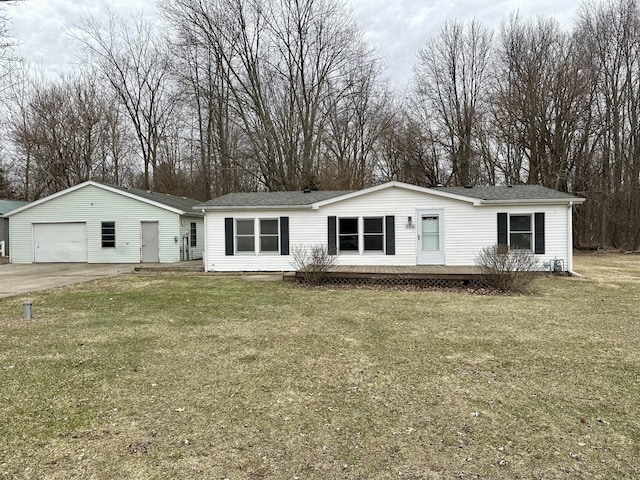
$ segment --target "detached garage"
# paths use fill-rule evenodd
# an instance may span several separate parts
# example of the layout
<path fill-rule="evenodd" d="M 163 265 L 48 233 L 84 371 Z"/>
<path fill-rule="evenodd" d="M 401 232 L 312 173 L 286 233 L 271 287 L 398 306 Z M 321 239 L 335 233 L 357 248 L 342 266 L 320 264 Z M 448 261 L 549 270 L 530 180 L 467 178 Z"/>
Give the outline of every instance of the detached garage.
<path fill-rule="evenodd" d="M 15 263 L 55 263 L 62 262 L 91 263 L 167 263 L 201 258 L 204 241 L 203 214 L 193 211 L 192 207 L 200 202 L 196 200 L 149 191 L 124 188 L 88 181 L 8 212 L 10 236 L 10 262 Z"/>

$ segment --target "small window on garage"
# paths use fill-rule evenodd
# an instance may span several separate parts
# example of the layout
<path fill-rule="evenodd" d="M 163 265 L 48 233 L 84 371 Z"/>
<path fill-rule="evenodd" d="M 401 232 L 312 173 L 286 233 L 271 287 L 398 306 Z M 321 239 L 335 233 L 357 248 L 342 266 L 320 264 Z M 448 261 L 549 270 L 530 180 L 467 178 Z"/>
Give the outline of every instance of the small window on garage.
<path fill-rule="evenodd" d="M 190 246 L 192 247 L 196 247 L 197 245 L 197 232 L 196 223 L 191 221 L 190 226 Z"/>
<path fill-rule="evenodd" d="M 115 248 L 116 244 L 115 237 L 115 221 L 105 221 L 107 222 L 102 222 L 101 227 L 101 232 L 102 248 Z"/>

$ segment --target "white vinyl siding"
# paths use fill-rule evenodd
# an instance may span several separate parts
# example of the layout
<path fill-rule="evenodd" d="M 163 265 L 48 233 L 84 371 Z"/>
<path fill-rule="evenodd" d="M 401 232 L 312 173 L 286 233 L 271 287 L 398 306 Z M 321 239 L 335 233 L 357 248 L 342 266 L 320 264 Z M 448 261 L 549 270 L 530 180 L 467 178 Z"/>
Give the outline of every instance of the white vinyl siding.
<path fill-rule="evenodd" d="M 266 210 L 262 209 L 249 212 L 245 209 L 240 213 L 232 210 L 207 211 L 207 259 L 205 267 L 208 271 L 292 271 L 291 256 L 273 255 L 256 257 L 243 255 L 225 256 L 224 239 L 224 217 L 265 218 L 289 217 L 289 242 L 291 250 L 297 245 L 327 245 L 327 217 L 356 218 L 395 216 L 395 255 L 387 255 L 383 252 L 367 252 L 361 255 L 350 253 L 338 254 L 335 262 L 339 265 L 416 265 L 417 251 L 416 214 L 418 210 L 442 210 L 444 218 L 444 265 L 473 265 L 481 249 L 497 243 L 497 212 L 529 214 L 544 211 L 546 254 L 536 256 L 542 268 L 542 262 L 556 257 L 566 259 L 569 255 L 566 205 L 476 206 L 470 203 L 409 190 L 403 188 L 393 187 L 324 206 L 318 209 Z M 412 218 L 412 225 L 408 226 L 408 217 Z"/>
<path fill-rule="evenodd" d="M 142 221 L 157 221 L 159 225 L 159 256 L 162 263 L 180 261 L 181 218 L 177 213 L 113 192 L 92 185 L 88 185 L 29 208 L 10 217 L 11 243 L 12 248 L 11 261 L 15 263 L 30 263 L 34 262 L 32 227 L 34 223 L 81 222 L 86 223 L 87 246 L 87 262 L 92 263 L 140 263 L 141 233 L 140 226 Z M 114 248 L 102 248 L 102 221 L 116 221 L 116 244 Z M 187 220 L 185 224 L 190 228 Z M 200 246 L 204 243 L 203 237 Z"/>

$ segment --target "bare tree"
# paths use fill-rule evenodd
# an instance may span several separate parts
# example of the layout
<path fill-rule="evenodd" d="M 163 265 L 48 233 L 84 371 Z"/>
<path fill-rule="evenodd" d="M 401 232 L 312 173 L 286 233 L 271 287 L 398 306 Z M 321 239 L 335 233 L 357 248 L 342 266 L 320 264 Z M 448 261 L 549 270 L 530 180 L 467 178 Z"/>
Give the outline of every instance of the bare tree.
<path fill-rule="evenodd" d="M 489 64 L 492 42 L 492 33 L 476 20 L 466 24 L 458 21 L 452 21 L 445 23 L 438 36 L 429 42 L 419 53 L 419 61 L 415 68 L 416 93 L 431 110 L 431 128 L 437 140 L 449 157 L 451 176 L 446 182 L 461 185 L 470 184 L 478 175 L 476 141 L 477 134 L 475 128 L 480 119 L 483 96 L 487 87 L 487 68 Z"/>
<path fill-rule="evenodd" d="M 0 91 L 3 91 L 6 86 L 5 82 L 14 70 L 18 59 L 14 49 L 16 45 L 16 41 L 10 37 L 7 27 L 8 18 L 8 14 L 4 6 L 12 4 L 17 2 L 11 1 L 2 1 L 4 5 L 0 6 Z"/>
<path fill-rule="evenodd" d="M 593 147 L 594 158 L 586 172 L 590 176 L 581 180 L 590 193 L 588 203 L 583 206 L 581 213 L 583 222 L 582 227 L 598 232 L 594 239 L 600 245 L 611 245 L 633 249 L 640 248 L 640 9 L 637 0 L 614 0 L 604 3 L 585 3 L 579 11 L 576 33 L 582 47 L 581 54 L 589 63 L 596 92 L 593 104 L 594 114 L 594 124 L 598 126 Z M 595 212 L 599 219 L 592 217 Z"/>
<path fill-rule="evenodd" d="M 272 190 L 284 190 L 323 186 L 320 177 L 327 157 L 325 149 L 330 116 L 356 105 L 348 100 L 355 90 L 351 80 L 358 78 L 358 67 L 366 65 L 370 54 L 364 46 L 354 22 L 340 3 L 334 0 L 219 0 L 208 2 L 201 0 L 179 0 L 166 5 L 174 21 L 190 32 L 188 37 L 199 43 L 219 67 L 214 71 L 223 75 L 223 98 L 228 108 L 228 115 L 241 132 L 234 164 L 243 166 L 247 175 L 255 175 L 261 184 Z M 362 88 L 360 93 L 369 94 L 374 89 Z M 376 68 L 363 70 L 374 75 Z"/>
<path fill-rule="evenodd" d="M 238 130 L 232 119 L 233 111 L 230 104 L 231 94 L 225 69 L 224 56 L 219 52 L 225 40 L 218 36 L 215 42 L 203 37 L 203 32 L 218 33 L 203 28 L 202 22 L 207 20 L 207 15 L 215 15 L 205 4 L 180 0 L 164 3 L 163 8 L 174 30 L 171 40 L 174 69 L 173 73 L 181 90 L 181 98 L 185 116 L 188 142 L 187 147 L 194 163 L 191 167 L 193 174 L 193 197 L 206 199 L 242 189 L 244 173 L 238 160 Z"/>
<path fill-rule="evenodd" d="M 359 189 L 373 184 L 377 144 L 390 118 L 387 113 L 390 103 L 390 99 L 385 87 L 378 81 L 378 63 L 364 56 L 357 68 L 353 70 L 345 85 L 338 85 L 344 92 L 328 95 L 329 105 L 326 106 L 327 123 L 325 128 L 323 156 L 321 160 L 321 172 L 317 187 L 321 188 L 344 189 Z"/>
<path fill-rule="evenodd" d="M 382 182 L 395 180 L 428 187 L 435 186 L 444 182 L 445 170 L 441 165 L 437 142 L 432 137 L 429 128 L 428 112 L 419 104 L 407 106 L 406 102 L 387 110 L 383 129 L 376 142 L 376 162 L 377 180 Z"/>
<path fill-rule="evenodd" d="M 502 27 L 495 63 L 493 110 L 496 139 L 506 147 L 496 154 L 496 162 L 508 183 L 522 183 L 539 184 L 566 191 L 568 187 L 575 161 L 582 155 L 587 147 L 590 133 L 589 105 L 593 90 L 586 66 L 580 59 L 572 37 L 562 32 L 554 19 L 540 19 L 524 21 L 514 14 Z"/>
<path fill-rule="evenodd" d="M 122 162 L 119 154 L 123 149 L 121 143 L 127 141 L 120 136 L 121 127 L 114 125 L 114 109 L 112 99 L 101 94 L 94 78 L 90 76 L 81 76 L 46 85 L 35 84 L 19 98 L 10 123 L 10 137 L 16 148 L 16 169 L 22 170 L 24 181 L 23 197 L 32 200 L 61 190 L 90 179 L 111 183 L 122 178 L 126 170 L 126 163 Z"/>
<path fill-rule="evenodd" d="M 170 75 L 169 55 L 164 42 L 154 31 L 151 26 L 140 17 L 128 21 L 111 13 L 106 28 L 94 18 L 87 18 L 73 34 L 82 44 L 90 62 L 108 82 L 126 111 L 133 127 L 144 166 L 143 187 L 149 189 L 153 183 L 153 178 L 159 163 L 158 151 L 168 121 L 175 105 L 174 94 L 169 81 Z"/>

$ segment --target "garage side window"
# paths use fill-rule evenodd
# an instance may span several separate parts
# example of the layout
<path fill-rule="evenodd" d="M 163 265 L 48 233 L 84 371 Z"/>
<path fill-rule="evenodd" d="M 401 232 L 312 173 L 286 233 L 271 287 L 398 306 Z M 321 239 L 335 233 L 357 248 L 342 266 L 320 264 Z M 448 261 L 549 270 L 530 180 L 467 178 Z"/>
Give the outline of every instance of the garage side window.
<path fill-rule="evenodd" d="M 106 222 L 102 222 L 101 227 L 101 232 L 102 248 L 115 248 L 116 244 L 115 235 L 115 221 L 108 221 Z"/>

